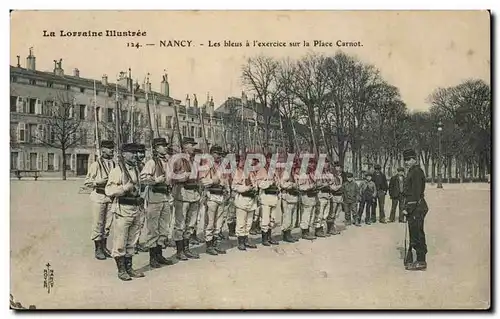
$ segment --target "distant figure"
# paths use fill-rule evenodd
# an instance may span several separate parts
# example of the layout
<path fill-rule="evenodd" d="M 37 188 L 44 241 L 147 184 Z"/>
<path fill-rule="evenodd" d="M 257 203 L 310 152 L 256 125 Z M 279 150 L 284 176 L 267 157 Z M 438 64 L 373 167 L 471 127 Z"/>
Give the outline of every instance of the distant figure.
<path fill-rule="evenodd" d="M 401 167 L 397 169 L 397 174 L 392 177 L 389 184 L 389 195 L 392 202 L 390 215 L 389 220 L 390 224 L 395 221 L 395 215 L 396 209 L 399 205 L 399 212 L 398 219 L 400 223 L 406 222 L 404 216 L 402 213 L 404 206 L 404 197 L 403 193 L 404 187 L 404 168 Z"/>
<path fill-rule="evenodd" d="M 358 222 L 360 223 L 365 208 L 366 206 L 365 221 L 365 225 L 371 225 L 371 221 L 372 221 L 375 215 L 374 208 L 374 203 L 376 200 L 377 192 L 375 184 L 372 180 L 372 173 L 366 171 L 365 176 L 365 180 L 361 183 L 360 188 L 360 203 L 358 213 Z"/>
<path fill-rule="evenodd" d="M 388 190 L 387 179 L 385 175 L 381 170 L 381 164 L 375 164 L 374 168 L 375 170 L 372 177 L 374 183 L 377 189 L 377 197 L 373 207 L 372 223 L 376 223 L 376 215 L 377 201 L 379 208 L 379 222 L 386 224 L 385 217 L 385 198 L 387 190 Z"/>
<path fill-rule="evenodd" d="M 346 177 L 347 179 L 343 185 L 343 208 L 345 215 L 346 225 L 351 225 L 353 222 L 356 226 L 360 226 L 357 216 L 357 211 L 358 209 L 357 204 L 360 199 L 359 188 L 358 184 L 354 180 L 352 173 L 346 173 Z"/>

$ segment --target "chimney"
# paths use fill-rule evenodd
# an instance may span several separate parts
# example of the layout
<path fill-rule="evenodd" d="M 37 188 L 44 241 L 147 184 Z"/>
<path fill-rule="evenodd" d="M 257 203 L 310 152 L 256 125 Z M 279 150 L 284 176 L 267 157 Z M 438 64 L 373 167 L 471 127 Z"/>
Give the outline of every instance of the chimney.
<path fill-rule="evenodd" d="M 21 67 L 20 62 L 20 57 L 21 56 L 17 55 L 17 66 L 16 67 L 20 68 Z"/>
<path fill-rule="evenodd" d="M 107 86 L 108 84 L 108 77 L 105 73 L 102 77 L 102 81 L 101 81 L 104 86 Z"/>
<path fill-rule="evenodd" d="M 189 95 L 188 93 L 186 97 L 186 101 L 185 104 L 186 102 L 186 107 L 191 107 Z"/>
<path fill-rule="evenodd" d="M 56 60 L 54 60 L 54 74 L 58 76 L 63 76 L 64 74 L 64 70 L 62 68 L 62 59 L 60 59 L 59 62 Z"/>
<path fill-rule="evenodd" d="M 197 94 L 194 94 L 194 98 L 193 105 L 195 108 L 198 108 L 198 101 L 196 95 Z"/>
<path fill-rule="evenodd" d="M 164 74 L 162 79 L 160 93 L 166 96 L 169 96 L 169 88 L 168 75 L 166 72 L 166 70 L 164 70 L 165 74 Z"/>
<path fill-rule="evenodd" d="M 77 68 L 76 67 L 73 71 L 73 76 L 75 77 L 79 77 L 79 69 Z"/>
<path fill-rule="evenodd" d="M 34 71 L 36 70 L 36 59 L 33 53 L 33 47 L 30 47 L 29 50 L 29 55 L 26 60 L 26 69 L 28 69 Z"/>

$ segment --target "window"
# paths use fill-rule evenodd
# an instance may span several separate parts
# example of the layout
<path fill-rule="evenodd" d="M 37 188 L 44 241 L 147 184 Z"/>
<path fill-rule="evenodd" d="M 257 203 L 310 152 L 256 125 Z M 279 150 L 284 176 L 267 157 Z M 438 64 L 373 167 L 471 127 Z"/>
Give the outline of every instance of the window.
<path fill-rule="evenodd" d="M 82 120 L 86 119 L 87 114 L 86 113 L 86 105 L 79 105 L 79 118 Z"/>
<path fill-rule="evenodd" d="M 50 127 L 50 141 L 48 141 L 52 144 L 54 144 L 55 143 L 56 135 L 54 131 L 54 129 L 53 131 Z"/>
<path fill-rule="evenodd" d="M 53 86 L 53 82 L 49 82 L 51 81 L 47 82 L 47 87 L 52 88 Z"/>
<path fill-rule="evenodd" d="M 80 141 L 82 145 L 87 145 L 88 141 L 87 140 L 87 129 L 83 128 L 81 128 L 80 131 Z"/>
<path fill-rule="evenodd" d="M 16 122 L 11 122 L 10 125 L 10 139 L 11 143 L 17 143 L 18 141 L 17 131 L 18 127 L 19 124 Z"/>
<path fill-rule="evenodd" d="M 10 169 L 13 170 L 18 169 L 18 156 L 19 156 L 18 152 L 11 152 L 10 163 Z"/>
<path fill-rule="evenodd" d="M 10 99 L 10 112 L 17 112 L 17 96 L 12 96 L 11 94 Z"/>
<path fill-rule="evenodd" d="M 36 112 L 36 99 L 34 99 L 30 98 L 29 101 L 29 113 L 31 114 L 35 114 Z"/>
<path fill-rule="evenodd" d="M 182 126 L 182 135 L 185 136 L 187 135 L 187 131 L 186 126 Z"/>
<path fill-rule="evenodd" d="M 71 154 L 65 154 L 65 160 L 66 158 L 65 163 L 66 161 L 65 165 L 65 169 L 67 170 L 71 170 Z"/>
<path fill-rule="evenodd" d="M 83 93 L 85 92 L 85 89 L 84 88 L 80 88 L 80 92 Z"/>
<path fill-rule="evenodd" d="M 45 106 L 43 112 L 44 115 L 51 115 L 54 109 L 54 101 L 50 100 L 47 100 L 44 102 Z"/>
<path fill-rule="evenodd" d="M 30 153 L 29 160 L 29 169 L 32 170 L 37 170 L 38 158 L 38 154 L 36 153 Z"/>
<path fill-rule="evenodd" d="M 100 121 L 100 107 L 96 107 L 95 110 L 97 117 L 97 121 Z"/>
<path fill-rule="evenodd" d="M 30 85 L 36 85 L 36 80 L 29 80 Z"/>
<path fill-rule="evenodd" d="M 70 90 L 71 88 L 71 86 L 70 85 L 66 85 L 66 90 Z"/>
<path fill-rule="evenodd" d="M 210 139 L 212 138 L 212 131 L 213 130 L 209 129 L 207 134 L 207 138 Z"/>
<path fill-rule="evenodd" d="M 30 143 L 36 143 L 37 141 L 37 129 L 38 129 L 36 124 L 28 124 L 28 129 L 27 142 Z"/>
<path fill-rule="evenodd" d="M 54 171 L 54 153 L 48 153 L 48 171 Z"/>
<path fill-rule="evenodd" d="M 107 122 L 113 122 L 113 109 L 109 108 L 107 108 Z"/>
<path fill-rule="evenodd" d="M 195 137 L 195 130 L 194 126 L 191 126 L 190 129 L 190 135 L 188 136 L 192 137 Z"/>
<path fill-rule="evenodd" d="M 19 123 L 18 128 L 18 133 L 19 139 L 18 137 L 19 142 L 25 142 L 26 140 L 26 127 L 25 123 Z"/>
<path fill-rule="evenodd" d="M 17 82 L 17 77 L 16 76 L 12 76 L 11 79 L 12 82 Z"/>
<path fill-rule="evenodd" d="M 165 125 L 167 129 L 171 129 L 172 127 L 172 116 L 166 116 L 165 123 Z"/>
<path fill-rule="evenodd" d="M 191 121 L 194 122 L 194 118 L 191 118 Z"/>
<path fill-rule="evenodd" d="M 198 136 L 200 139 L 203 135 L 202 134 L 202 129 L 200 126 L 198 129 Z"/>

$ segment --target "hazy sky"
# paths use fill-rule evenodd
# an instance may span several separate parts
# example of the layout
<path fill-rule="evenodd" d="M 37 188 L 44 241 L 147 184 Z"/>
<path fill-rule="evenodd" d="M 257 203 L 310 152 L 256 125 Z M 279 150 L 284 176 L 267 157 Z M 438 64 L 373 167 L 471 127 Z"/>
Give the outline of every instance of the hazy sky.
<path fill-rule="evenodd" d="M 382 76 L 390 83 L 400 88 L 403 99 L 410 109 L 427 109 L 425 98 L 437 87 L 455 85 L 468 78 L 480 78 L 489 83 L 490 73 L 490 19 L 487 11 L 302 11 L 185 11 L 19 11 L 11 13 L 11 66 L 17 63 L 16 55 L 21 55 L 21 64 L 24 68 L 29 47 L 34 46 L 37 69 L 52 72 L 55 59 L 63 59 L 62 65 L 67 75 L 75 68 L 79 68 L 81 77 L 100 79 L 105 72 L 112 82 L 120 70 L 132 69 L 133 76 L 141 82 L 149 71 L 153 89 L 159 91 L 164 68 L 169 76 L 171 97 L 184 101 L 186 94 L 197 94 L 200 104 L 206 100 L 207 91 L 213 96 L 216 108 L 229 96 L 240 96 L 242 89 L 240 78 L 241 66 L 247 58 L 261 53 L 279 58 L 288 56 L 296 60 L 311 50 L 332 54 L 341 49 L 380 69 Z M 264 48 L 259 47 L 209 47 L 208 41 L 223 43 L 224 39 L 236 42 L 255 41 L 308 41 L 321 40 L 333 43 L 333 47 Z M 147 31 L 147 37 L 60 37 L 60 31 L 104 31 L 108 29 L 138 31 Z M 192 40 L 192 47 L 159 48 L 159 40 Z M 354 48 L 340 48 L 335 45 L 337 40 L 362 42 L 363 46 Z M 43 37 L 43 30 L 56 32 L 57 37 Z M 143 44 L 142 48 L 127 47 L 127 42 Z M 153 42 L 156 46 L 144 46 Z"/>

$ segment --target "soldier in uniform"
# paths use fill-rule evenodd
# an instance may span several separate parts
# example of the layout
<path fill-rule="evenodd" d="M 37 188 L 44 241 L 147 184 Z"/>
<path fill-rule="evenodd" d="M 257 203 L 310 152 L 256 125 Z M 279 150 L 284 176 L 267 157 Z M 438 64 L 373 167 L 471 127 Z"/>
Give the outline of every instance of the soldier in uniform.
<path fill-rule="evenodd" d="M 316 176 L 316 183 L 318 190 L 318 208 L 315 212 L 315 219 L 314 224 L 316 237 L 324 237 L 331 236 L 330 231 L 331 226 L 332 222 L 329 221 L 327 226 L 326 221 L 329 216 L 330 212 L 331 199 L 332 199 L 331 191 L 331 187 L 332 183 L 333 183 L 328 161 L 325 161 L 324 171 L 320 175 Z"/>
<path fill-rule="evenodd" d="M 138 251 L 146 252 L 149 250 L 142 245 L 146 240 L 147 229 L 145 229 L 146 223 L 145 224 L 146 216 L 145 212 L 144 207 L 140 207 L 142 208 L 142 224 L 138 242 L 136 246 L 136 253 L 140 252 Z M 141 172 L 144 167 L 145 163 L 146 153 L 146 148 L 144 144 L 137 144 L 138 149 L 137 156 L 137 163 L 138 171 Z M 141 182 L 141 197 L 144 199 L 146 195 L 146 185 Z"/>
<path fill-rule="evenodd" d="M 275 226 L 278 219 L 277 213 L 279 189 L 277 183 L 277 177 L 274 171 L 271 177 L 268 172 L 271 159 L 271 154 L 268 154 L 265 166 L 260 168 L 255 177 L 255 182 L 260 190 L 259 195 L 259 201 L 261 204 L 261 222 L 260 224 L 262 240 L 262 246 L 279 245 L 279 242 L 272 238 L 272 230 Z"/>
<path fill-rule="evenodd" d="M 190 259 L 200 259 L 199 254 L 190 250 L 189 246 L 191 237 L 195 229 L 198 216 L 199 206 L 201 197 L 200 192 L 199 180 L 197 174 L 193 175 L 192 171 L 194 158 L 194 147 L 196 143 L 193 138 L 185 137 L 182 142 L 184 151 L 189 157 L 189 160 L 185 158 L 180 158 L 173 162 L 173 170 L 174 174 L 181 176 L 172 180 L 174 186 L 173 188 L 175 217 L 174 232 L 173 236 L 176 244 L 177 253 L 176 256 L 179 260 L 184 261 Z"/>
<path fill-rule="evenodd" d="M 407 221 L 409 230 L 410 242 L 408 253 L 405 259 L 405 268 L 408 270 L 425 270 L 427 267 L 426 259 L 427 249 L 424 227 L 424 221 L 429 209 L 424 197 L 426 177 L 423 171 L 418 164 L 416 158 L 416 153 L 413 149 L 408 149 L 403 152 L 404 164 L 409 168 L 404 185 L 405 209 L 403 212 L 407 217 Z M 416 250 L 416 262 L 413 262 L 413 256 L 412 249 Z"/>
<path fill-rule="evenodd" d="M 299 197 L 299 193 L 297 181 L 299 177 L 299 171 L 300 167 L 298 161 L 294 161 L 292 169 L 288 172 L 287 170 L 282 168 L 278 169 L 279 179 L 279 186 L 281 190 L 282 208 L 282 222 L 283 240 L 286 242 L 296 242 L 297 240 L 291 234 L 298 213 Z M 286 159 L 282 159 L 282 163 L 286 161 Z"/>
<path fill-rule="evenodd" d="M 298 184 L 300 192 L 300 199 L 302 211 L 300 226 L 302 233 L 302 239 L 312 240 L 317 237 L 310 233 L 310 229 L 313 225 L 313 223 L 315 216 L 315 210 L 317 203 L 317 196 L 318 192 L 316 188 L 315 167 L 316 167 L 314 159 L 310 159 L 308 166 L 307 173 L 299 175 Z"/>
<path fill-rule="evenodd" d="M 390 224 L 395 221 L 396 208 L 399 206 L 399 211 L 398 222 L 403 223 L 404 221 L 404 217 L 402 213 L 404 204 L 404 193 L 403 195 L 404 187 L 404 168 L 400 167 L 397 170 L 397 174 L 391 177 L 389 185 L 389 195 L 392 201 L 391 210 L 389 220 Z"/>
<path fill-rule="evenodd" d="M 226 205 L 226 209 L 227 213 L 226 219 L 228 230 L 228 237 L 236 237 L 236 208 L 234 204 L 235 197 L 237 193 L 232 188 L 233 178 L 233 174 L 229 174 L 228 178 L 230 190 L 228 198 Z M 236 164 L 239 165 L 241 159 L 240 155 L 236 155 Z M 228 162 L 226 169 L 230 169 L 230 162 Z"/>
<path fill-rule="evenodd" d="M 94 241 L 95 249 L 95 258 L 99 260 L 104 260 L 111 257 L 111 253 L 107 248 L 107 240 L 113 220 L 112 205 L 112 199 L 105 194 L 105 187 L 108 180 L 109 173 L 116 166 L 113 160 L 114 150 L 114 141 L 103 140 L 100 144 L 101 152 L 101 157 L 96 160 L 90 167 L 84 183 L 86 187 L 94 188 L 89 197 L 93 203 L 92 208 L 93 221 L 92 226 L 91 240 Z"/>
<path fill-rule="evenodd" d="M 129 281 L 132 277 L 137 278 L 144 277 L 144 274 L 133 269 L 133 265 L 132 260 L 135 253 L 135 249 L 139 236 L 141 224 L 141 210 L 140 206 L 143 205 L 143 200 L 140 196 L 140 182 L 139 173 L 137 167 L 137 144 L 131 143 L 122 145 L 122 151 L 124 160 L 122 169 L 119 164 L 111 170 L 108 181 L 105 188 L 105 195 L 116 198 L 116 205 L 114 215 L 114 226 L 113 230 L 114 234 L 112 255 L 116 262 L 118 270 L 118 278 L 124 281 Z"/>
<path fill-rule="evenodd" d="M 165 138 L 155 138 L 153 141 L 154 152 L 152 158 L 147 162 L 140 174 L 141 183 L 147 185 L 145 199 L 146 225 L 147 236 L 144 246 L 149 249 L 150 265 L 153 268 L 159 268 L 163 265 L 173 265 L 172 261 L 167 259 L 162 255 L 162 251 L 166 246 L 167 239 L 169 236 L 169 226 L 172 213 L 170 208 L 168 196 L 170 192 L 170 184 L 168 172 L 169 172 L 167 153 L 167 143 Z"/>
<path fill-rule="evenodd" d="M 342 187 L 343 183 L 342 174 L 342 168 L 339 162 L 334 162 L 334 169 L 332 177 L 332 182 L 330 185 L 331 202 L 331 206 L 327 222 L 328 226 L 328 233 L 332 235 L 337 235 L 341 232 L 337 229 L 336 220 L 339 214 L 342 209 L 343 189 Z"/>
<path fill-rule="evenodd" d="M 214 159 L 214 164 L 208 171 L 202 172 L 200 178 L 202 184 L 205 188 L 207 198 L 206 207 L 206 211 L 208 222 L 205 232 L 206 252 L 211 255 L 225 254 L 227 252 L 219 247 L 217 239 L 218 233 L 222 226 L 225 194 L 227 193 L 228 184 L 221 171 L 219 168 L 220 164 L 220 156 L 223 152 L 221 146 L 213 145 L 210 150 L 210 152 Z"/>
<path fill-rule="evenodd" d="M 257 198 L 258 186 L 255 182 L 255 172 L 245 172 L 245 159 L 242 157 L 240 161 L 233 180 L 232 189 L 237 193 L 235 196 L 234 203 L 236 210 L 236 234 L 238 238 L 238 250 L 245 250 L 248 248 L 254 249 L 258 247 L 254 244 L 251 244 L 248 239 L 252 222 L 254 218 L 254 214 L 257 208 Z"/>

